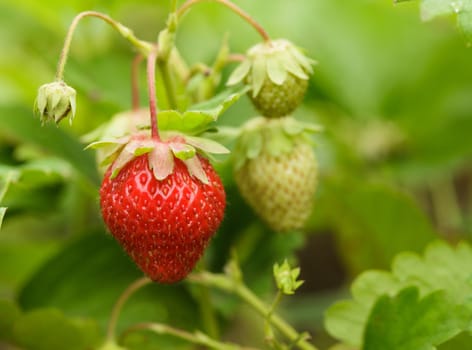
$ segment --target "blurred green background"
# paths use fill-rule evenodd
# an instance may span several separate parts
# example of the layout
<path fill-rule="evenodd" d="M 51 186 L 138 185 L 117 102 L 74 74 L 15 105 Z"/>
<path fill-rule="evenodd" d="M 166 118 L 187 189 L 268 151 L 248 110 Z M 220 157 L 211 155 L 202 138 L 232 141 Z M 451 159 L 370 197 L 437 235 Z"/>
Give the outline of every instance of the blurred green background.
<path fill-rule="evenodd" d="M 363 270 L 388 267 L 394 254 L 406 250 L 421 251 L 428 242 L 441 237 L 450 241 L 469 240 L 472 228 L 472 51 L 449 17 L 422 24 L 415 1 L 394 6 L 389 0 L 284 0 L 266 1 L 240 0 L 234 1 L 259 21 L 273 38 L 284 37 L 293 41 L 318 61 L 304 105 L 294 116 L 322 124 L 326 130 L 315 138 L 321 171 L 315 207 L 306 232 L 278 235 L 266 228 L 243 202 L 233 184 L 229 160 L 217 165 L 228 190 L 228 209 L 223 226 L 209 248 L 203 266 L 220 272 L 233 247 L 237 250 L 248 285 L 269 301 L 274 288 L 271 276 L 272 264 L 288 257 L 300 264 L 305 284 L 297 295 L 283 302 L 281 312 L 299 328 L 311 331 L 316 344 L 330 344 L 322 328 L 323 311 L 333 302 L 346 294 L 348 283 Z M 121 291 L 140 274 L 105 231 L 99 214 L 97 189 L 100 181 L 92 151 L 84 151 L 79 137 L 131 105 L 130 68 L 134 54 L 127 43 L 107 25 L 95 19 L 84 19 L 75 35 L 64 79 L 78 91 L 78 112 L 73 125 L 41 127 L 31 112 L 38 86 L 52 80 L 68 25 L 79 11 L 90 10 L 103 11 L 130 28 L 142 39 L 153 41 L 164 26 L 169 8 L 169 1 L 81 0 L 62 1 L 4 0 L 0 4 L 0 193 L 13 179 L 0 206 L 8 207 L 0 233 L 0 299 L 4 320 L 27 315 L 15 330 L 8 328 L 8 322 L 0 322 L 0 339 L 33 350 L 47 332 L 61 333 L 65 341 L 76 339 L 75 350 L 99 343 L 112 306 Z M 232 52 L 241 53 L 259 40 L 256 32 L 239 18 L 218 4 L 207 3 L 196 6 L 185 18 L 177 33 L 177 45 L 187 62 L 212 62 L 227 32 Z M 138 321 L 160 321 L 191 330 L 205 327 L 203 313 L 196 291 L 184 283 L 174 286 L 155 286 L 143 290 L 126 305 L 118 327 L 122 329 Z M 262 342 L 262 322 L 232 298 L 218 293 L 210 294 L 223 337 L 247 344 Z M 256 114 L 245 97 L 220 118 L 219 125 L 238 125 Z M 159 344 L 164 348 L 189 348 L 188 344 L 161 337 L 137 335 L 128 339 L 129 348 L 146 349 L 147 344 Z M 141 80 L 142 104 L 146 103 L 144 73 Z M 47 343 L 42 349 L 62 348 Z"/>

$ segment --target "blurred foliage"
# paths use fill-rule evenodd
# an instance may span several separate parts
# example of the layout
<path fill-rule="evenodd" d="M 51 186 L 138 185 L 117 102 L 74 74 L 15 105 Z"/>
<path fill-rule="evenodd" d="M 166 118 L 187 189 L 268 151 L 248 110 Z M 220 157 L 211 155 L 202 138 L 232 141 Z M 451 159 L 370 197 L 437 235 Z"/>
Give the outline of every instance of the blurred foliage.
<path fill-rule="evenodd" d="M 307 233 L 276 235 L 263 225 L 241 199 L 232 181 L 230 157 L 216 165 L 227 187 L 228 205 L 225 222 L 210 246 L 201 267 L 220 272 L 234 249 L 238 254 L 247 284 L 258 294 L 266 296 L 276 291 L 271 275 L 272 263 L 296 259 L 307 248 L 312 258 L 300 260 L 303 280 L 319 281 L 315 288 L 300 287 L 300 293 L 282 302 L 282 313 L 315 334 L 315 344 L 333 344 L 322 330 L 322 313 L 345 289 L 345 285 L 365 269 L 388 268 L 393 257 L 404 250 L 418 252 L 438 236 L 450 241 L 469 240 L 472 232 L 472 52 L 449 16 L 421 23 L 418 2 L 407 2 L 393 6 L 392 1 L 294 0 L 261 1 L 241 0 L 234 1 L 258 20 L 274 38 L 283 37 L 292 40 L 318 61 L 304 106 L 294 114 L 298 119 L 322 124 L 326 131 L 315 138 L 322 175 Z M 14 342 L 28 349 L 72 349 L 69 342 L 73 339 L 78 350 L 101 342 L 113 303 L 127 285 L 141 275 L 105 231 L 99 214 L 97 189 L 100 181 L 92 150 L 85 151 L 79 137 L 131 106 L 130 75 L 133 53 L 127 43 L 102 22 L 86 18 L 75 35 L 65 75 L 67 82 L 77 90 L 78 106 L 75 124 L 42 127 L 31 111 L 38 86 L 52 80 L 67 27 L 78 12 L 89 9 L 105 12 L 129 27 L 142 39 L 153 41 L 164 26 L 169 7 L 169 1 L 81 0 L 14 1 L 0 2 L 0 154 L 0 253 L 0 342 Z M 213 62 L 226 31 L 231 52 L 241 53 L 259 40 L 256 32 L 227 10 L 212 2 L 196 6 L 187 14 L 177 34 L 177 45 L 187 62 Z M 174 286 L 153 285 L 139 292 L 125 307 L 119 323 L 120 331 L 139 321 L 158 321 L 188 329 L 211 330 L 195 290 L 184 283 Z M 219 332 L 243 343 L 259 343 L 260 335 L 243 328 L 236 300 L 211 290 L 210 297 L 217 314 Z M 444 296 L 433 294 L 427 301 L 417 300 L 416 290 L 409 289 L 377 302 L 376 311 L 391 314 L 408 298 L 416 300 L 415 309 L 428 302 L 436 305 Z M 236 126 L 257 114 L 244 97 L 221 116 L 218 125 Z M 142 333 L 126 338 L 130 349 L 145 349 L 155 343 L 171 349 L 190 348 L 188 344 Z M 334 263 L 343 266 L 337 290 L 327 290 L 322 281 Z M 470 344 L 470 337 L 464 333 L 442 345 L 441 349 L 462 349 L 460 344 Z M 48 327 L 61 327 L 56 344 L 35 341 L 48 331 Z M 313 246 L 308 243 L 327 231 L 333 238 L 328 245 Z M 147 104 L 143 69 L 140 82 L 142 106 Z M 320 264 L 319 275 L 304 275 L 314 261 Z M 333 251 L 330 260 L 315 260 L 325 249 Z M 293 310 L 313 310 L 309 317 L 298 317 Z M 232 67 L 227 67 L 222 74 L 228 78 Z"/>

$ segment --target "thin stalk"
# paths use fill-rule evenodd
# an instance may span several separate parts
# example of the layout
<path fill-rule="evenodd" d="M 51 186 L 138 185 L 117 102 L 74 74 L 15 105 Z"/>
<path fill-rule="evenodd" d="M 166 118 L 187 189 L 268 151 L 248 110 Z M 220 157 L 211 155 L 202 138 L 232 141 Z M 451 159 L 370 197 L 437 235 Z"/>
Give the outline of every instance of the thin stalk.
<path fill-rule="evenodd" d="M 168 61 L 159 60 L 158 62 L 158 66 L 160 70 L 163 82 L 167 96 L 170 110 L 171 109 L 177 109 L 177 101 L 176 97 L 175 88 Z"/>
<path fill-rule="evenodd" d="M 266 337 L 268 341 L 272 343 L 275 342 L 275 337 L 272 329 L 271 322 L 272 315 L 274 314 L 276 309 L 280 303 L 281 299 L 282 301 L 283 294 L 279 289 L 274 300 L 266 317 L 265 326 Z"/>
<path fill-rule="evenodd" d="M 237 62 L 241 62 L 245 60 L 246 58 L 247 57 L 243 54 L 229 54 L 226 61 L 228 63 Z"/>
<path fill-rule="evenodd" d="M 177 0 L 171 0 L 170 12 L 172 13 L 176 11 L 177 7 Z"/>
<path fill-rule="evenodd" d="M 180 18 L 189 8 L 198 3 L 205 1 L 212 1 L 217 2 L 225 6 L 238 15 L 255 29 L 266 42 L 270 41 L 270 38 L 268 34 L 260 24 L 248 14 L 243 10 L 229 0 L 189 0 L 183 4 L 176 12 L 178 18 Z"/>
<path fill-rule="evenodd" d="M 161 335 L 170 335 L 187 341 L 191 343 L 201 345 L 207 348 L 218 350 L 257 350 L 257 349 L 245 347 L 242 347 L 236 344 L 221 342 L 214 339 L 205 334 L 200 332 L 196 332 L 192 333 L 179 329 L 170 326 L 165 324 L 157 323 L 141 323 L 131 327 L 124 332 L 123 337 L 125 337 L 131 332 L 139 330 L 146 330 L 154 332 Z"/>
<path fill-rule="evenodd" d="M 115 332 L 118 319 L 123 306 L 130 297 L 132 295 L 138 290 L 144 286 L 148 285 L 152 282 L 149 278 L 143 277 L 130 284 L 121 295 L 113 307 L 108 326 L 107 331 L 107 341 L 113 342 L 115 337 Z"/>
<path fill-rule="evenodd" d="M 152 50 L 153 45 L 137 38 L 130 29 L 106 15 L 95 11 L 86 11 L 77 15 L 72 22 L 68 30 L 62 51 L 61 52 L 56 73 L 56 81 L 62 81 L 63 79 L 64 71 L 74 33 L 80 21 L 81 20 L 86 17 L 96 17 L 104 21 L 109 24 L 134 46 L 144 54 L 148 54 Z"/>
<path fill-rule="evenodd" d="M 147 58 L 147 76 L 149 99 L 149 103 L 151 128 L 152 138 L 160 142 L 159 128 L 158 130 L 157 107 L 157 102 L 155 82 L 155 69 L 157 57 L 157 49 L 153 49 L 149 54 Z"/>
<path fill-rule="evenodd" d="M 218 288 L 227 292 L 234 293 L 249 305 L 265 319 L 271 313 L 270 308 L 263 302 L 250 290 L 241 282 L 235 281 L 224 275 L 218 274 L 214 274 L 207 272 L 200 272 L 202 273 L 192 274 L 186 279 L 190 282 L 196 283 Z M 286 321 L 276 314 L 272 314 L 269 319 L 270 323 L 281 333 L 302 350 L 318 350 L 315 346 L 308 342 L 304 334 L 300 334 L 290 325 Z"/>
<path fill-rule="evenodd" d="M 464 222 L 464 220 L 452 177 L 448 178 L 438 183 L 436 183 L 430 186 L 433 208 L 437 224 L 440 229 L 450 233 L 453 233 L 450 231 L 456 231 L 461 228 L 461 226 Z"/>
<path fill-rule="evenodd" d="M 139 84 L 139 66 L 143 59 L 144 58 L 142 54 L 137 54 L 133 60 L 132 62 L 131 73 L 131 77 L 132 99 L 132 110 L 136 112 L 140 107 Z"/>
<path fill-rule="evenodd" d="M 218 339 L 219 337 L 219 329 L 217 319 L 216 320 L 214 309 L 211 300 L 210 289 L 206 286 L 200 285 L 198 290 L 199 296 L 198 295 L 199 307 L 201 316 L 205 331 L 212 337 Z"/>

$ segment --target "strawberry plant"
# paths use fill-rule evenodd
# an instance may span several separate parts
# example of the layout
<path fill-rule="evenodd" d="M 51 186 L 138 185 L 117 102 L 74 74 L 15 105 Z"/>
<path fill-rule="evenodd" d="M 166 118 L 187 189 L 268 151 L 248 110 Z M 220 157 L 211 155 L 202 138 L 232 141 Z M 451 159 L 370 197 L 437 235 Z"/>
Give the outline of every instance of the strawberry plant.
<path fill-rule="evenodd" d="M 471 182 L 472 120 L 469 1 L 323 1 L 314 0 L 257 2 L 247 0 L 125 1 L 21 1 L 0 4 L 0 92 L 0 348 L 37 350 L 200 349 L 461 350 L 471 348 Z M 456 19 L 458 30 L 448 22 Z"/>

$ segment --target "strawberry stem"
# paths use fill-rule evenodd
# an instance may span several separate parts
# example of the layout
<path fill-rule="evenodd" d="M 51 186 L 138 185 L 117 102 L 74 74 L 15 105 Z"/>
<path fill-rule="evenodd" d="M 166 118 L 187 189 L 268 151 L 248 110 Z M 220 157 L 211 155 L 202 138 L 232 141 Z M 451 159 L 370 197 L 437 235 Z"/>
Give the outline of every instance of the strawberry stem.
<path fill-rule="evenodd" d="M 258 350 L 254 348 L 242 347 L 236 344 L 222 342 L 212 338 L 204 333 L 197 331 L 193 333 L 164 324 L 160 323 L 139 323 L 129 328 L 124 332 L 123 337 L 125 337 L 132 332 L 142 330 L 147 330 L 160 335 L 170 335 L 187 341 L 194 344 L 197 344 L 209 349 L 220 350 Z"/>
<path fill-rule="evenodd" d="M 132 107 L 133 111 L 137 111 L 138 110 L 140 106 L 139 85 L 139 66 L 143 59 L 143 55 L 139 54 L 137 54 L 133 60 L 132 62 L 131 73 L 131 77 L 132 99 Z"/>
<path fill-rule="evenodd" d="M 175 12 L 177 8 L 177 0 L 171 0 L 170 10 L 171 12 Z"/>
<path fill-rule="evenodd" d="M 157 48 L 156 48 L 150 52 L 147 58 L 147 79 L 148 83 L 149 103 L 151 127 L 152 138 L 158 141 L 160 141 L 159 131 L 158 127 L 157 110 L 156 92 L 155 83 L 155 69 L 157 57 Z"/>
<path fill-rule="evenodd" d="M 152 44 L 138 39 L 130 29 L 106 15 L 95 11 L 85 11 L 76 16 L 69 27 L 59 61 L 56 73 L 56 81 L 62 81 L 63 79 L 64 71 L 74 33 L 80 21 L 81 20 L 86 17 L 95 17 L 100 19 L 111 25 L 116 30 L 134 46 L 144 54 L 148 54 L 152 49 Z"/>
<path fill-rule="evenodd" d="M 113 342 L 115 337 L 115 332 L 118 319 L 123 306 L 126 302 L 136 291 L 152 282 L 148 277 L 144 277 L 137 280 L 130 284 L 120 296 L 113 308 L 107 330 L 107 341 Z"/>
<path fill-rule="evenodd" d="M 176 12 L 178 18 L 180 18 L 189 8 L 198 3 L 205 1 L 214 1 L 219 3 L 225 6 L 238 15 L 242 18 L 254 28 L 267 43 L 271 40 L 268 34 L 264 29 L 257 21 L 244 11 L 232 2 L 228 0 L 187 0 Z"/>
<path fill-rule="evenodd" d="M 187 278 L 187 281 L 198 284 L 216 288 L 236 295 L 244 301 L 263 317 L 283 335 L 292 342 L 292 344 L 303 350 L 317 350 L 319 349 L 307 341 L 307 335 L 298 333 L 294 328 L 278 315 L 271 312 L 271 308 L 268 306 L 261 300 L 241 281 L 235 279 L 223 274 L 216 274 L 204 271 L 204 272 L 190 274 Z"/>

